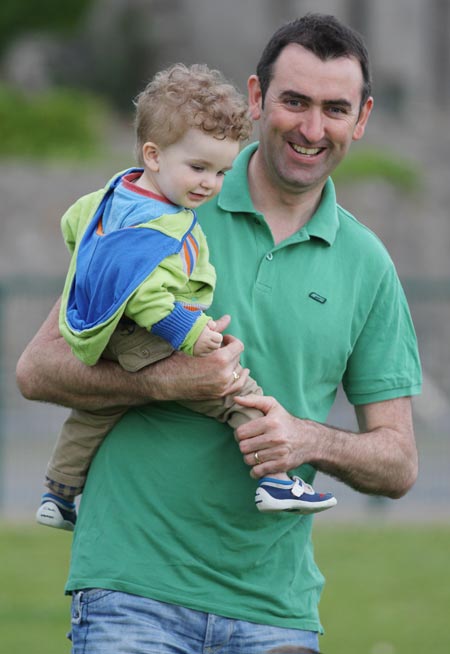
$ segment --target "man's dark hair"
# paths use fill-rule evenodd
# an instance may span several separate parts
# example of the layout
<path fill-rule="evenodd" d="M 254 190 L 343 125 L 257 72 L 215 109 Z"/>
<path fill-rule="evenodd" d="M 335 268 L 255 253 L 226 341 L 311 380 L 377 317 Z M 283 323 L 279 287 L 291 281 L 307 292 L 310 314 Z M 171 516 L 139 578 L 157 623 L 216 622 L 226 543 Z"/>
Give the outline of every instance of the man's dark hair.
<path fill-rule="evenodd" d="M 273 67 L 282 50 L 288 45 L 292 43 L 300 45 L 311 52 L 320 59 L 324 61 L 341 57 L 353 57 L 360 63 L 363 79 L 362 97 L 360 107 L 364 105 L 371 93 L 371 76 L 368 52 L 363 39 L 361 35 L 353 29 L 345 25 L 332 15 L 309 13 L 280 27 L 273 35 L 264 50 L 257 66 L 257 74 L 260 83 L 263 105 L 265 96 L 273 75 Z"/>

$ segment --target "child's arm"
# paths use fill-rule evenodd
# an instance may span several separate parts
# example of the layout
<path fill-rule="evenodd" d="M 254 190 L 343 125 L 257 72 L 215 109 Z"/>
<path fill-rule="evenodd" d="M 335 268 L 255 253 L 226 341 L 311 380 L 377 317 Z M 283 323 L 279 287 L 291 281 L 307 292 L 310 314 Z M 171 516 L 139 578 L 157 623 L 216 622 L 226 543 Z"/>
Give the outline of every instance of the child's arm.
<path fill-rule="evenodd" d="M 195 289 L 195 294 L 192 298 L 192 306 L 186 307 L 184 303 L 177 300 L 176 293 L 186 287 L 186 276 L 179 264 L 179 256 L 170 256 L 163 260 L 147 279 L 139 286 L 129 299 L 125 311 L 125 315 L 141 327 L 167 340 L 176 350 L 180 350 L 190 355 L 194 354 L 194 346 L 206 326 L 211 320 L 201 309 L 194 310 L 194 306 L 206 306 L 210 304 L 212 299 L 212 286 L 206 284 L 201 288 Z M 217 333 L 212 339 L 217 343 Z M 207 353 L 202 350 L 199 355 Z"/>

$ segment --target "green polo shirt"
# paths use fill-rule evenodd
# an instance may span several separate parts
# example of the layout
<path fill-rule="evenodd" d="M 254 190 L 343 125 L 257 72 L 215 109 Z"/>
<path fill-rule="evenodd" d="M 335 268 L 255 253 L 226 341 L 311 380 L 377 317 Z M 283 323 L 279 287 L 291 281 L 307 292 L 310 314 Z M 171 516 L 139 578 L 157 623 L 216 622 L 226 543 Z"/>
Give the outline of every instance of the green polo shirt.
<path fill-rule="evenodd" d="M 114 589 L 246 621 L 292 628 L 322 631 L 317 608 L 324 580 L 315 563 L 311 539 L 312 517 L 284 514 L 259 514 L 253 502 L 255 487 L 228 426 L 189 411 L 171 402 L 130 410 L 104 442 L 93 462 L 80 508 L 67 591 L 89 587 Z M 252 207 L 245 173 L 255 144 L 244 150 L 226 177 L 220 197 L 199 210 L 218 278 L 212 315 L 232 314 L 231 331 L 245 342 L 243 360 L 266 393 L 274 396 L 294 415 L 325 422 L 341 380 L 351 403 L 365 403 L 419 393 L 421 381 L 416 341 L 407 305 L 392 262 L 378 238 L 337 205 L 332 181 L 327 182 L 319 208 L 307 225 L 290 238 L 275 246 L 263 216 Z M 297 473 L 312 482 L 315 470 L 306 464 Z"/>
<path fill-rule="evenodd" d="M 329 179 L 324 190 L 321 204 L 309 223 L 291 237 L 276 245 L 262 214 L 255 211 L 249 192 L 246 171 L 250 155 L 257 145 L 253 144 L 246 149 L 227 178 L 219 198 L 202 209 L 202 226 L 207 236 L 218 279 L 213 310 L 215 316 L 230 312 L 232 319 L 230 331 L 244 341 L 246 348 L 243 359 L 268 394 L 273 395 L 290 411 L 299 416 L 321 421 L 326 420 L 341 379 L 349 401 L 356 405 L 420 393 L 421 378 L 416 339 L 407 304 L 393 264 L 385 248 L 376 236 L 337 204 L 333 182 Z"/>

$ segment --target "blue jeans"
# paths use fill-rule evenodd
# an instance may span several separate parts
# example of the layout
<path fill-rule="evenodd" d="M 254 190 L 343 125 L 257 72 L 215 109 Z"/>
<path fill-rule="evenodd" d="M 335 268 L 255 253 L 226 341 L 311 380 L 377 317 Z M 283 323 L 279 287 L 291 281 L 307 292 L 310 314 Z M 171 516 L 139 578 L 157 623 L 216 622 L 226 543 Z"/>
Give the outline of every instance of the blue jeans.
<path fill-rule="evenodd" d="M 278 654 L 299 654 L 303 652 L 318 652 L 318 636 L 316 632 L 275 627 L 226 618 L 121 592 L 96 589 L 75 592 L 72 601 L 72 630 L 68 637 L 72 640 L 72 654 Z"/>

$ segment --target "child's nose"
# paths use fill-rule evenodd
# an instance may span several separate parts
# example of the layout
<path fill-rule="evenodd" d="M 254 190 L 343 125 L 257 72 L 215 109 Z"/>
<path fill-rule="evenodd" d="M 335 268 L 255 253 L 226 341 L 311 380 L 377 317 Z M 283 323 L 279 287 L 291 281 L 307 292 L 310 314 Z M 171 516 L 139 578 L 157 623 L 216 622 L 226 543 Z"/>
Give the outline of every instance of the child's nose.
<path fill-rule="evenodd" d="M 211 189 L 215 187 L 216 181 L 216 176 L 213 174 L 208 174 L 203 177 L 201 184 L 204 188 L 209 189 Z"/>

